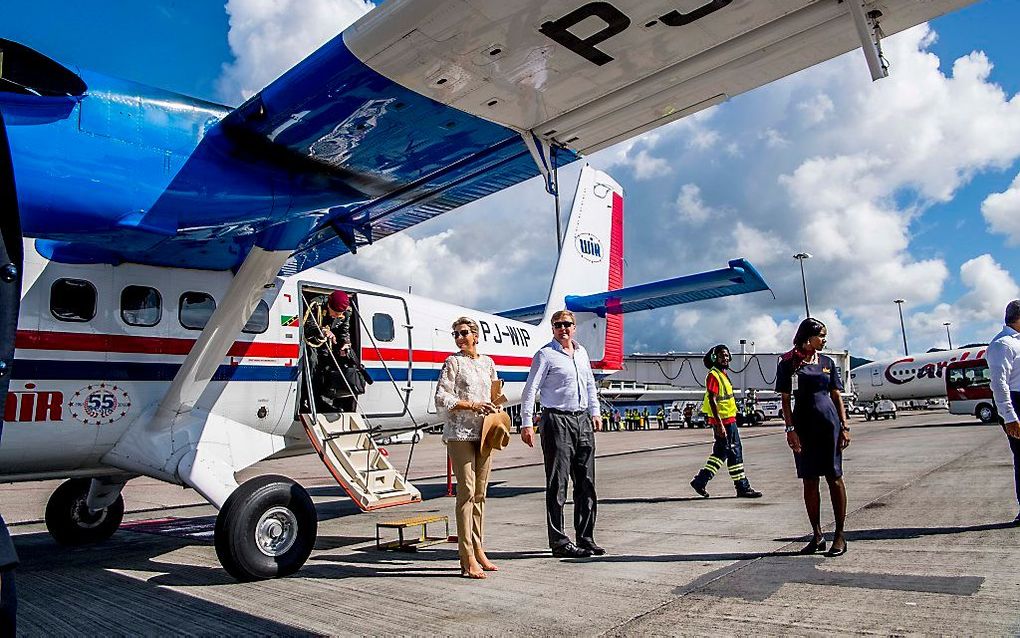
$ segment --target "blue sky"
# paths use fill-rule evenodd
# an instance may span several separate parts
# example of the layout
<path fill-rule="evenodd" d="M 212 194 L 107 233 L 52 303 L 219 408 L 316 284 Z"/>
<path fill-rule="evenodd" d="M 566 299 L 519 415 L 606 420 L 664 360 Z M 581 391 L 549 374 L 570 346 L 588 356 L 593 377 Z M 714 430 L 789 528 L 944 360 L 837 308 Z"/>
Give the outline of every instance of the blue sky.
<path fill-rule="evenodd" d="M 627 189 L 627 283 L 636 283 L 720 266 L 733 257 L 746 256 L 758 265 L 775 290 L 776 300 L 765 294 L 627 317 L 626 340 L 630 351 L 700 350 L 718 341 L 755 340 L 760 350 L 785 348 L 803 306 L 799 271 L 790 254 L 804 250 L 816 255 L 806 265 L 813 313 L 829 323 L 832 344 L 871 358 L 895 353 L 901 341 L 893 298 L 904 297 L 911 351 L 946 345 L 943 321 L 952 321 L 953 344 L 987 340 L 994 332 L 1002 308 L 1018 291 L 1020 221 L 1020 106 L 1020 46 L 1014 32 L 1020 21 L 1020 4 L 1014 0 L 987 0 L 885 41 L 893 77 L 871 84 L 858 51 L 734 99 L 726 104 L 589 158 L 598 167 L 608 170 Z M 24 43 L 65 62 L 214 101 L 236 104 L 338 30 L 330 25 L 352 20 L 366 8 L 363 0 L 150 0 L 34 0 L 5 7 L 0 36 Z M 439 218 L 332 265 L 342 272 L 451 301 L 465 299 L 489 311 L 543 300 L 553 265 L 551 204 L 535 182 Z M 519 240 L 495 249 L 484 240 L 494 226 Z M 924 63 L 937 55 L 937 71 Z"/>

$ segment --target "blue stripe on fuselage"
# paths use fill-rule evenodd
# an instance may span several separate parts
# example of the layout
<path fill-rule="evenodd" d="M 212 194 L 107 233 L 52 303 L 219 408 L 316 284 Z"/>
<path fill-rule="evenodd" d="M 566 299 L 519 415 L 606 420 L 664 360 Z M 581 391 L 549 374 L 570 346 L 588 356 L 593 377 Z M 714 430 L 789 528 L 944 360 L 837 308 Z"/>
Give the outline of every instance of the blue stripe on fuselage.
<path fill-rule="evenodd" d="M 180 364 L 143 362 L 109 362 L 20 359 L 14 363 L 13 378 L 20 380 L 61 380 L 72 379 L 79 380 L 128 381 L 171 381 L 180 368 Z M 299 366 L 288 366 L 221 365 L 213 377 L 213 381 L 251 381 L 292 382 L 297 379 Z M 383 368 L 367 368 L 372 381 L 389 381 L 391 373 L 394 381 L 408 381 L 408 371 L 407 367 L 391 367 L 387 370 Z M 416 368 L 411 371 L 411 381 L 436 381 L 439 377 L 440 369 Z M 523 382 L 527 379 L 528 371 L 498 371 L 498 377 L 507 382 Z"/>

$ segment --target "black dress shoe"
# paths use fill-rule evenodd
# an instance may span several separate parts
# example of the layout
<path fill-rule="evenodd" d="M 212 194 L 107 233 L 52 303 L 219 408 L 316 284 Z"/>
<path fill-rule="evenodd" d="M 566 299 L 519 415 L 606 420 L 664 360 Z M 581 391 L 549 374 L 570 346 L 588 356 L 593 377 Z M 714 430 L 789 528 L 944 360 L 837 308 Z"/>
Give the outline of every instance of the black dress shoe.
<path fill-rule="evenodd" d="M 818 540 L 812 539 L 808 544 L 801 549 L 799 553 L 803 555 L 810 555 L 819 552 L 824 552 L 826 549 L 826 542 L 824 538 Z"/>
<path fill-rule="evenodd" d="M 552 556 L 559 558 L 584 558 L 592 556 L 592 551 L 588 549 L 584 549 L 568 542 L 568 543 L 552 549 Z"/>
<path fill-rule="evenodd" d="M 594 543 L 583 543 L 577 546 L 581 549 L 589 551 L 596 556 L 601 556 L 606 554 L 606 550 L 600 546 Z"/>
<path fill-rule="evenodd" d="M 700 495 L 704 498 L 709 498 L 709 494 L 704 486 L 697 483 L 696 479 L 689 482 L 694 491 Z"/>
<path fill-rule="evenodd" d="M 742 498 L 760 498 L 764 495 L 760 492 L 752 488 L 749 488 L 745 490 L 737 490 L 737 497 Z"/>

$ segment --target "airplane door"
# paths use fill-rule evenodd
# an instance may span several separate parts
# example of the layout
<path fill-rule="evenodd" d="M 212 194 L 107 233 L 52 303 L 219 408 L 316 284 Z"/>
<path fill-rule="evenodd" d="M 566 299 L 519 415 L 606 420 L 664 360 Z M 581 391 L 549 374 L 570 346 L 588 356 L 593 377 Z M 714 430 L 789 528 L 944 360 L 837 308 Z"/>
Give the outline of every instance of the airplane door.
<path fill-rule="evenodd" d="M 883 374 L 880 368 L 877 367 L 872 369 L 871 379 L 871 383 L 873 387 L 882 386 L 884 382 Z"/>
<path fill-rule="evenodd" d="M 408 413 L 408 404 L 413 388 L 412 338 L 409 311 L 405 300 L 399 296 L 370 292 L 357 292 L 358 320 L 361 342 L 362 362 L 374 382 L 366 387 L 365 393 L 359 400 L 359 408 L 367 417 L 398 417 Z"/>

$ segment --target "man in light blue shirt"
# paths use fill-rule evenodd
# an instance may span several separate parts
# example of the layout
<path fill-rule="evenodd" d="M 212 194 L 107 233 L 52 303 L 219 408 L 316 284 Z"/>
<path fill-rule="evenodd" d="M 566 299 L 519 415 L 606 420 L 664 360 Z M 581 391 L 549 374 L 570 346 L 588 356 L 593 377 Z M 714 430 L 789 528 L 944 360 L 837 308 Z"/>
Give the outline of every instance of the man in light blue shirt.
<path fill-rule="evenodd" d="M 525 444 L 534 447 L 534 431 L 532 419 L 537 392 L 543 408 L 541 420 L 541 440 L 546 476 L 546 504 L 549 545 L 554 556 L 575 558 L 606 554 L 594 541 L 593 534 L 597 509 L 595 486 L 595 428 L 601 429 L 601 417 L 596 385 L 587 351 L 573 339 L 576 329 L 573 312 L 562 310 L 552 315 L 553 340 L 540 349 L 534 357 L 522 397 L 521 424 L 521 438 Z M 576 546 L 564 532 L 563 510 L 566 499 L 568 478 L 574 482 L 574 525 L 577 541 Z"/>
<path fill-rule="evenodd" d="M 1006 432 L 1013 456 L 1015 488 L 1018 505 L 1020 507 L 1020 422 L 1017 417 L 1020 410 L 1020 300 L 1013 300 L 1007 306 L 1005 312 L 1005 327 L 989 344 L 986 354 L 986 358 L 991 376 L 991 388 L 1000 419 Z M 1014 524 L 1020 526 L 1020 513 L 1014 520 Z"/>

